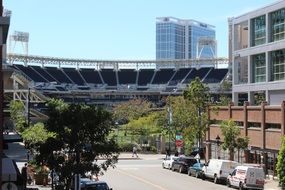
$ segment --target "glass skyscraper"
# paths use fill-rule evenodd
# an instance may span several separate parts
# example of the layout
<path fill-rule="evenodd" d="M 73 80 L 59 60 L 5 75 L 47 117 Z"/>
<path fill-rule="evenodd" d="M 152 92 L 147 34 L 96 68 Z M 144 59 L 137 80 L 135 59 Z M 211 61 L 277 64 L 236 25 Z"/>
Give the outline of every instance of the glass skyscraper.
<path fill-rule="evenodd" d="M 203 23 L 193 20 L 185 20 L 179 19 L 172 17 L 158 17 L 156 24 L 156 59 L 193 59 L 198 57 L 203 58 L 210 58 L 216 56 L 216 45 L 212 45 L 211 43 L 202 43 L 204 38 L 204 42 L 215 41 L 215 27 L 211 25 Z M 203 48 L 198 44 L 202 44 Z"/>

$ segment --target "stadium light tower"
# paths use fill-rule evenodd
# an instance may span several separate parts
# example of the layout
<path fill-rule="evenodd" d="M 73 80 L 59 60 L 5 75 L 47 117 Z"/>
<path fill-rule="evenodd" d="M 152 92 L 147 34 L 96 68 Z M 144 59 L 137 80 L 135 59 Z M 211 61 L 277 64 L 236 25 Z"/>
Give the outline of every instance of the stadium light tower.
<path fill-rule="evenodd" d="M 14 34 L 10 35 L 9 38 L 9 53 L 12 54 L 14 53 L 15 47 L 18 42 L 22 44 L 23 52 L 24 50 L 23 54 L 27 56 L 28 54 L 28 49 L 29 37 L 29 33 L 25 32 L 18 31 L 14 31 Z"/>
<path fill-rule="evenodd" d="M 197 46 L 196 57 L 197 59 L 201 58 L 201 55 L 203 51 L 205 51 L 206 47 L 208 50 L 209 48 L 212 55 L 212 58 L 216 58 L 217 56 L 217 42 L 214 38 L 208 37 L 201 37 L 198 39 Z"/>

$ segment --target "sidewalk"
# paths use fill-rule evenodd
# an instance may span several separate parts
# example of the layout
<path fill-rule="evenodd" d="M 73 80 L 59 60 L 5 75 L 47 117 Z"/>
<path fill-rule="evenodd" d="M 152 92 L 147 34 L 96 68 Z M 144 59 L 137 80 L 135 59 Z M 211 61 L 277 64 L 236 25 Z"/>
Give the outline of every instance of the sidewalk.
<path fill-rule="evenodd" d="M 281 190 L 281 187 L 278 186 L 278 181 L 275 179 L 266 179 L 265 182 L 265 188 L 263 189 L 268 190 Z"/>
<path fill-rule="evenodd" d="M 165 154 L 154 154 L 142 153 L 138 153 L 138 158 L 134 156 L 133 158 L 132 156 L 132 152 L 124 152 L 120 153 L 120 154 L 118 159 L 121 160 L 135 160 L 139 159 L 144 160 L 163 160 L 165 158 Z"/>

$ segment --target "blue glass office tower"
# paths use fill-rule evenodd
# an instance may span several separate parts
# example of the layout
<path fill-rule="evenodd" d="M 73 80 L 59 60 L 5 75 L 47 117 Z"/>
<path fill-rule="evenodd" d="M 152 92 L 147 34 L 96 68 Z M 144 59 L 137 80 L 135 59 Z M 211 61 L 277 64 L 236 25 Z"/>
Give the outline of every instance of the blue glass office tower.
<path fill-rule="evenodd" d="M 199 39 L 204 38 L 211 39 L 215 41 L 215 27 L 208 24 L 203 23 L 193 20 L 185 20 L 179 19 L 172 17 L 158 17 L 156 24 L 156 59 L 193 59 L 197 57 L 204 58 L 214 57 L 216 53 L 216 46 L 211 48 L 207 47 L 200 51 L 198 44 Z"/>

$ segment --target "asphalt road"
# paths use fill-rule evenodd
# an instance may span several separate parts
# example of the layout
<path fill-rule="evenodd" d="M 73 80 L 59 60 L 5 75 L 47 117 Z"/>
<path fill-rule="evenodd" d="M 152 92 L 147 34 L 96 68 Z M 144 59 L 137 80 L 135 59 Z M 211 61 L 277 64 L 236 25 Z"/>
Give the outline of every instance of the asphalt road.
<path fill-rule="evenodd" d="M 195 190 L 199 189 L 204 190 L 217 190 L 230 189 L 223 185 L 217 185 L 212 182 L 208 181 L 204 181 L 200 179 L 196 179 L 195 177 L 191 177 L 185 174 L 181 174 L 170 170 L 164 169 L 163 170 L 161 166 L 162 160 L 120 160 L 115 169 L 109 169 L 105 174 L 105 175 L 100 177 L 100 180 L 106 181 L 113 190 Z"/>

